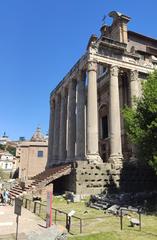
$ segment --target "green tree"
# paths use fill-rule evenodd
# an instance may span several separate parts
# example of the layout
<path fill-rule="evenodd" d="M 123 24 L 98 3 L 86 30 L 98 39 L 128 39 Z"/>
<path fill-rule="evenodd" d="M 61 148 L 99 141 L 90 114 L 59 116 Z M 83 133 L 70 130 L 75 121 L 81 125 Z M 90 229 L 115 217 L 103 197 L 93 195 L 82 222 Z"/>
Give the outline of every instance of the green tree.
<path fill-rule="evenodd" d="M 5 150 L 5 145 L 1 144 L 0 145 L 0 150 Z"/>
<path fill-rule="evenodd" d="M 6 173 L 0 166 L 0 179 L 1 179 L 3 180 L 8 179 L 8 173 Z"/>
<path fill-rule="evenodd" d="M 133 144 L 137 145 L 137 149 L 138 149 L 137 155 L 139 159 L 147 162 L 153 167 L 157 174 L 157 70 L 156 70 L 148 76 L 147 81 L 145 81 L 142 85 L 142 97 L 138 99 L 135 99 L 135 106 L 134 108 L 126 107 L 123 111 L 124 118 L 127 131 L 130 140 Z"/>
<path fill-rule="evenodd" d="M 16 156 L 16 148 L 14 146 L 8 145 L 5 144 L 5 145 L 0 144 L 0 150 L 6 151 L 5 150 L 12 154 L 14 156 Z"/>
<path fill-rule="evenodd" d="M 6 148 L 6 150 L 14 156 L 16 155 L 16 148 L 12 146 L 8 145 Z"/>

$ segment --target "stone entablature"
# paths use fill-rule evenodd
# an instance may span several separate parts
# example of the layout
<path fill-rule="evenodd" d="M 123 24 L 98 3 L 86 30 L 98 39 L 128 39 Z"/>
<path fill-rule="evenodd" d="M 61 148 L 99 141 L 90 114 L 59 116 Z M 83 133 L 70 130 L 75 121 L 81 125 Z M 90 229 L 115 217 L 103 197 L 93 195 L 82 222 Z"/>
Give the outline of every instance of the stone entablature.
<path fill-rule="evenodd" d="M 157 55 L 157 41 L 144 36 L 143 37 L 144 40 L 139 39 L 139 44 L 135 43 L 133 34 L 127 31 L 127 24 L 130 18 L 118 12 L 111 12 L 109 16 L 113 17 L 113 22 L 111 26 L 103 26 L 101 29 L 101 36 L 98 38 L 93 34 L 89 40 L 86 52 L 65 77 L 51 93 L 50 100 L 50 114 L 49 137 L 49 142 L 47 168 L 70 162 L 86 161 L 90 164 L 105 164 L 102 162 L 107 162 L 119 169 L 122 165 L 123 158 L 127 155 L 127 143 L 125 130 L 121 110 L 126 105 L 134 107 L 134 97 L 141 97 L 141 85 L 142 77 L 153 71 L 156 63 Z M 153 42 L 154 54 L 148 56 L 144 57 L 144 52 L 141 53 L 141 49 L 149 49 L 148 41 L 152 50 L 151 40 Z M 147 46 L 144 48 L 144 42 L 147 38 Z M 134 147 L 130 146 L 129 151 Z M 103 160 L 103 153 L 105 157 Z"/>

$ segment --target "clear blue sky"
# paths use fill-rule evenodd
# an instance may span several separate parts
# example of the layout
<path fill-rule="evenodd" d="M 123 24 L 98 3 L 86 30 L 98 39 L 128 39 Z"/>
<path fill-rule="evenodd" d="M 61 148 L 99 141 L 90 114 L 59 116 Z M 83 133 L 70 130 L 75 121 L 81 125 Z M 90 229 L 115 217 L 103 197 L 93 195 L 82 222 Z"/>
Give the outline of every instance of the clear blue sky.
<path fill-rule="evenodd" d="M 102 23 L 103 16 L 108 14 L 111 10 L 117 10 L 133 18 L 128 27 L 134 31 L 157 38 L 157 29 L 156 25 L 157 19 L 157 0 L 151 0 L 79 0 L 0 0 L 0 136 L 5 130 L 11 139 L 18 139 L 21 135 L 30 138 L 36 127 L 40 126 L 45 133 L 47 132 L 49 123 L 49 96 L 51 91 L 64 76 L 81 55 L 84 53 L 90 35 L 94 33 L 99 34 L 99 30 Z M 107 24 L 109 20 L 107 17 Z"/>

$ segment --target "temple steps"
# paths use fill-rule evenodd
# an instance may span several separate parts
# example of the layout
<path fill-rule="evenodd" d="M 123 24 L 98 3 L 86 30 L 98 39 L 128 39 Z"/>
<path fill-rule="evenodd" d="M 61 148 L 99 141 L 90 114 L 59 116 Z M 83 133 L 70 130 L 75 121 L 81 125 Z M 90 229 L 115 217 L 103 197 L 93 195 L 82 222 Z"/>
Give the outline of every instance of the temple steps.
<path fill-rule="evenodd" d="M 64 165 L 48 169 L 47 169 L 44 171 L 31 178 L 32 181 L 33 182 L 28 185 L 22 188 L 19 184 L 17 184 L 13 187 L 11 188 L 9 192 L 10 192 L 11 199 L 14 199 L 15 197 L 22 196 L 27 193 L 32 191 L 33 187 L 36 187 L 37 189 L 45 187 L 47 185 L 54 180 L 65 175 L 66 175 L 70 174 L 71 170 L 71 164 L 67 164 L 65 165 Z"/>
<path fill-rule="evenodd" d="M 32 178 L 32 180 L 41 181 L 45 180 L 49 180 L 50 178 L 56 174 L 60 175 L 61 174 L 65 172 L 65 171 L 69 169 L 70 171 L 71 169 L 71 165 L 69 164 L 65 164 L 67 165 L 63 165 L 56 167 L 48 169 L 47 169 L 39 174 L 38 174 Z"/>

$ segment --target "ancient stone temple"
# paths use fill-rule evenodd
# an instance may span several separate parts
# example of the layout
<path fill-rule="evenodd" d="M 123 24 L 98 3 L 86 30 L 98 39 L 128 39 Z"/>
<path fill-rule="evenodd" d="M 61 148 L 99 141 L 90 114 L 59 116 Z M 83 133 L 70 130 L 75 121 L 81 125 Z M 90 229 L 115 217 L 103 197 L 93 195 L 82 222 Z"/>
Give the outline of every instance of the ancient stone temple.
<path fill-rule="evenodd" d="M 108 14 L 113 20 L 111 26 L 103 25 L 99 37 L 92 35 L 89 40 L 85 54 L 83 55 L 51 93 L 50 100 L 50 113 L 49 134 L 48 159 L 46 169 L 52 168 L 68 164 L 71 168 L 70 174 L 55 181 L 54 185 L 81 194 L 98 193 L 107 188 L 111 184 L 119 185 L 123 163 L 132 159 L 136 159 L 134 147 L 129 144 L 127 139 L 121 110 L 126 105 L 134 107 L 134 96 L 140 97 L 141 93 L 141 85 L 148 75 L 157 65 L 157 40 L 128 30 L 128 23 L 131 18 L 118 12 L 113 11 Z"/>

